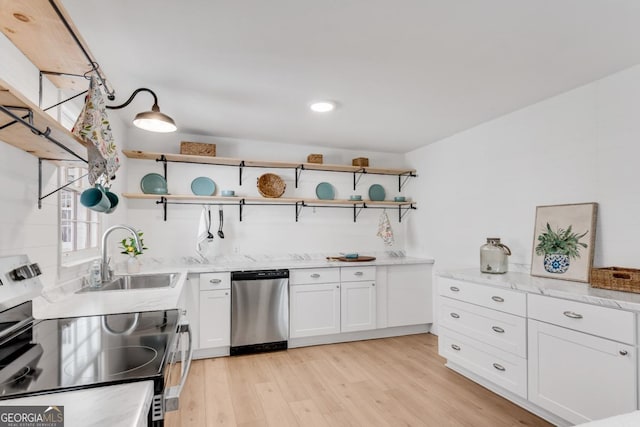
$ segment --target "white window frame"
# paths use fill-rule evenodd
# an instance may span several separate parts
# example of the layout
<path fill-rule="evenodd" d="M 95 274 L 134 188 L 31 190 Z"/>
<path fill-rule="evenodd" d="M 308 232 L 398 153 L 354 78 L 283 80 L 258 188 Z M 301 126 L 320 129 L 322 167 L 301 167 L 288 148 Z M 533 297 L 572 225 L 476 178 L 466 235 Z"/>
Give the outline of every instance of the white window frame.
<path fill-rule="evenodd" d="M 88 187 L 88 182 L 85 178 L 70 185 L 59 191 L 58 227 L 59 231 L 58 235 L 59 255 L 59 264 L 61 268 L 77 266 L 98 258 L 100 254 L 99 239 L 102 229 L 102 219 L 100 215 L 86 209 L 88 216 L 78 219 L 81 193 Z M 95 240 L 94 245 L 91 245 L 91 233 L 87 232 L 86 237 L 89 247 L 80 249 L 77 248 L 78 225 L 82 223 L 95 226 Z M 70 250 L 66 250 L 63 240 L 63 229 L 67 226 L 67 222 L 72 228 L 72 244 L 74 247 Z M 63 218 L 63 201 L 70 195 L 74 199 L 71 205 L 70 214 L 70 218 Z M 66 171 L 73 166 L 59 166 L 58 184 L 61 186 L 66 184 Z M 84 174 L 86 169 L 79 166 L 75 167 L 80 171 L 80 175 Z M 95 219 L 91 219 L 92 215 Z"/>

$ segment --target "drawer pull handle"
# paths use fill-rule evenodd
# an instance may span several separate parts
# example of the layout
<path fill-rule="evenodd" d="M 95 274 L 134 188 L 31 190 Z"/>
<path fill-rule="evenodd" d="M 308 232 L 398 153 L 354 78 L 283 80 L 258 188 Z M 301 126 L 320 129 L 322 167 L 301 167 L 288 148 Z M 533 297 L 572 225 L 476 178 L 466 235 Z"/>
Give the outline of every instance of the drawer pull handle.
<path fill-rule="evenodd" d="M 458 287 L 452 286 L 451 285 L 450 290 L 454 292 L 458 292 L 461 290 Z"/>
<path fill-rule="evenodd" d="M 497 326 L 493 326 L 492 329 L 494 331 L 498 333 L 503 333 L 506 331 L 502 328 Z"/>
<path fill-rule="evenodd" d="M 211 278 L 210 283 L 215 284 L 219 284 L 223 281 L 220 279 L 212 279 Z"/>
<path fill-rule="evenodd" d="M 320 276 L 320 274 L 318 273 L 314 273 L 310 275 L 310 277 L 315 278 L 319 278 Z"/>
<path fill-rule="evenodd" d="M 572 311 L 565 311 L 563 314 L 567 317 L 574 319 L 580 319 L 584 317 L 580 314 L 576 313 Z"/>
<path fill-rule="evenodd" d="M 362 276 L 363 274 L 363 272 L 359 271 L 357 272 L 355 272 L 354 275 L 358 276 Z"/>
<path fill-rule="evenodd" d="M 497 363 L 493 363 L 493 367 L 498 370 L 503 372 L 506 371 L 506 368 L 503 366 Z"/>
<path fill-rule="evenodd" d="M 452 343 L 451 348 L 456 351 L 460 351 L 461 350 L 460 346 L 456 345 L 457 344 L 453 344 Z"/>
<path fill-rule="evenodd" d="M 229 293 L 227 292 L 225 292 L 225 295 L 229 295 Z"/>
<path fill-rule="evenodd" d="M 372 286 L 375 287 L 375 283 L 372 283 Z"/>
<path fill-rule="evenodd" d="M 629 353 L 625 350 L 620 350 L 619 353 L 620 355 L 625 356 Z"/>
<path fill-rule="evenodd" d="M 460 315 L 454 312 L 453 312 L 449 314 L 451 315 L 450 316 L 456 319 L 460 318 Z"/>
<path fill-rule="evenodd" d="M 491 299 L 496 302 L 500 302 L 500 303 L 504 302 L 504 298 L 503 298 L 499 296 L 492 296 Z"/>

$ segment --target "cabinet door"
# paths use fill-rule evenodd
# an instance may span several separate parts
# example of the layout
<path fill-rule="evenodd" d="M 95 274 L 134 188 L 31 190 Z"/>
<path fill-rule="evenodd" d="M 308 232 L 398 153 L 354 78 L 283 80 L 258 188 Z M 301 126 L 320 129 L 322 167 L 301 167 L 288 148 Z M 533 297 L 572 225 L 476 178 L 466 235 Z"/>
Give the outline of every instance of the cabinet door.
<path fill-rule="evenodd" d="M 230 296 L 230 290 L 200 291 L 200 339 L 199 346 L 201 349 L 230 346 L 230 307 L 231 303 Z"/>
<path fill-rule="evenodd" d="M 340 332 L 340 284 L 336 283 L 331 283 L 327 284 L 314 284 L 290 286 L 290 337 L 295 338 L 322 335 L 335 334 Z"/>
<path fill-rule="evenodd" d="M 375 283 L 370 280 L 365 282 L 347 282 L 341 284 L 341 332 L 347 332 L 376 329 L 376 292 Z"/>
<path fill-rule="evenodd" d="M 405 265 L 403 266 L 388 266 L 387 286 L 388 322 L 386 326 L 390 327 L 433 323 L 432 273 L 430 265 Z"/>
<path fill-rule="evenodd" d="M 636 410 L 637 356 L 635 347 L 529 319 L 529 400 L 572 423 L 578 424 Z"/>

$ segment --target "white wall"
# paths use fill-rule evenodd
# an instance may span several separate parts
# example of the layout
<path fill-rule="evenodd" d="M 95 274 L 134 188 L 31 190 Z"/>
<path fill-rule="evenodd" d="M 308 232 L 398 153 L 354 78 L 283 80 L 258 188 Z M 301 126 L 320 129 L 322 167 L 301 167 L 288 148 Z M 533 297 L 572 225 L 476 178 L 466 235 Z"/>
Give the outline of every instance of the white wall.
<path fill-rule="evenodd" d="M 276 254 L 357 251 L 364 253 L 404 248 L 403 225 L 397 222 L 397 211 L 388 210 L 396 236 L 396 244 L 388 249 L 376 235 L 378 219 L 382 211 L 371 209 L 362 211 L 354 225 L 352 209 L 304 208 L 299 223 L 295 223 L 295 208 L 291 206 L 248 206 L 244 208 L 243 221 L 239 222 L 239 210 L 237 206 L 224 206 L 224 240 L 215 237 L 208 255 L 230 255 L 235 253 L 256 254 Z M 381 183 L 385 188 L 389 197 L 397 196 L 397 176 L 364 175 L 353 192 L 353 174 L 302 171 L 299 189 L 295 188 L 295 170 L 251 168 L 244 168 L 242 187 L 240 186 L 238 168 L 234 167 L 168 163 L 168 187 L 171 194 L 191 194 L 190 184 L 197 176 L 208 176 L 216 182 L 218 196 L 221 189 L 232 189 L 239 195 L 260 197 L 256 187 L 257 178 L 264 173 L 270 172 L 278 174 L 285 180 L 287 188 L 283 197 L 314 197 L 317 184 L 324 181 L 331 183 L 336 189 L 336 198 L 347 198 L 352 194 L 362 194 L 365 199 L 371 183 Z M 352 158 L 360 156 L 368 157 L 371 165 L 383 167 L 403 167 L 405 156 L 396 154 L 341 150 L 258 141 L 235 140 L 177 133 L 162 135 L 131 129 L 128 148 L 147 151 L 178 153 L 180 141 L 216 142 L 218 156 L 260 160 L 305 161 L 309 153 L 324 153 L 324 163 L 350 164 Z M 168 222 L 162 221 L 162 209 L 153 201 L 129 200 L 128 221 L 145 232 L 145 242 L 149 248 L 148 255 L 158 257 L 195 256 L 196 237 L 201 206 L 168 206 Z M 161 164 L 151 161 L 128 159 L 127 186 L 129 192 L 140 192 L 139 184 L 142 177 L 149 172 L 163 173 Z M 218 206 L 212 206 L 214 235 L 218 226 Z"/>
<path fill-rule="evenodd" d="M 64 273 L 58 278 L 59 237 L 58 216 L 58 193 L 43 200 L 42 209 L 37 208 L 38 192 L 38 158 L 5 143 L 0 143 L 0 206 L 0 256 L 28 253 L 32 261 L 39 263 L 43 270 L 42 280 L 45 286 L 51 286 L 61 279 L 68 278 L 73 272 Z M 0 78 L 20 91 L 37 106 L 38 100 L 38 71 L 4 35 L 0 35 Z M 57 168 L 46 160 L 43 164 L 43 195 L 58 187 L 58 177 Z M 113 215 L 105 215 L 105 227 L 113 223 L 126 221 L 126 200 Z M 44 105 L 51 105 L 58 101 L 58 91 L 45 78 Z M 117 116 L 113 116 L 114 135 L 119 144 L 124 135 L 124 128 Z M 124 173 L 123 178 L 115 183 L 113 189 L 119 192 L 124 183 Z M 49 112 L 54 116 L 59 113 L 56 108 Z M 76 269 L 84 272 L 86 266 L 81 266 Z"/>
<path fill-rule="evenodd" d="M 638 188 L 640 178 L 640 65 L 505 116 L 406 154 L 407 163 L 418 169 L 419 177 L 412 185 L 422 208 L 415 212 L 407 237 L 407 247 L 414 252 L 434 256 L 438 269 L 479 266 L 479 248 L 487 237 L 500 237 L 514 251 L 510 262 L 530 264 L 536 206 L 567 203 L 598 202 L 599 208 L 594 265 L 640 267 L 640 193 Z"/>

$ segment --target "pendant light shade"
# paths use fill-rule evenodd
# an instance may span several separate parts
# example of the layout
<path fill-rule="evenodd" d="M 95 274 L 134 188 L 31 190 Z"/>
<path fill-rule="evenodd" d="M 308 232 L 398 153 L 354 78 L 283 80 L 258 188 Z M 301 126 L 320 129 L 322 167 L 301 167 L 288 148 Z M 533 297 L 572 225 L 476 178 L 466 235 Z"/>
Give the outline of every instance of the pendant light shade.
<path fill-rule="evenodd" d="M 113 106 L 106 106 L 110 109 L 120 109 L 128 106 L 139 92 L 144 91 L 151 93 L 154 98 L 154 102 L 151 111 L 142 112 L 137 114 L 132 123 L 137 127 L 148 131 L 165 133 L 177 131 L 177 127 L 173 119 L 167 115 L 160 112 L 156 94 L 148 88 L 140 88 L 135 90 L 127 101 L 121 105 Z"/>

